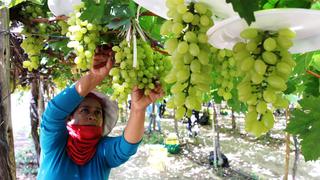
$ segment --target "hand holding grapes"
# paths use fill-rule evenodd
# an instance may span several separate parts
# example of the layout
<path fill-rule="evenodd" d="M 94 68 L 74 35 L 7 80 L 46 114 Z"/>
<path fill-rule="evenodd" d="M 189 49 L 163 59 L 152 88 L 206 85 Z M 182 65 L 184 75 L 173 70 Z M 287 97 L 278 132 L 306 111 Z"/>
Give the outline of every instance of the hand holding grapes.
<path fill-rule="evenodd" d="M 96 80 L 101 81 L 108 75 L 114 63 L 113 56 L 114 58 L 114 54 L 112 50 L 108 46 L 104 45 L 104 46 L 97 47 L 93 58 L 93 64 L 90 72 Z"/>

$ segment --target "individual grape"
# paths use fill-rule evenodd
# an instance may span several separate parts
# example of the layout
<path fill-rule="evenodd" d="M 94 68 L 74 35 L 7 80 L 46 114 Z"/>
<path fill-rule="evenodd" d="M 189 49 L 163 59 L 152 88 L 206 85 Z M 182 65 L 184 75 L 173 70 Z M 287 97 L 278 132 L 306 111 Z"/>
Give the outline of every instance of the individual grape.
<path fill-rule="evenodd" d="M 170 53 L 173 53 L 178 46 L 178 40 L 176 39 L 170 39 L 166 41 L 164 45 L 166 50 Z"/>
<path fill-rule="evenodd" d="M 200 50 L 199 46 L 195 43 L 191 43 L 189 46 L 189 51 L 192 56 L 198 56 L 200 52 Z"/>
<path fill-rule="evenodd" d="M 263 60 L 267 63 L 271 65 L 273 65 L 277 63 L 277 57 L 274 53 L 266 51 L 266 53 L 265 51 L 262 55 Z"/>
<path fill-rule="evenodd" d="M 184 38 L 184 40 L 192 43 L 196 43 L 198 41 L 197 36 L 194 32 L 190 31 L 189 31 L 187 32 L 186 32 L 183 38 Z"/>
<path fill-rule="evenodd" d="M 252 39 L 258 36 L 258 32 L 257 29 L 252 28 L 248 28 L 248 29 L 243 30 L 240 34 L 241 37 L 245 39 Z"/>
<path fill-rule="evenodd" d="M 180 54 L 184 54 L 185 53 L 189 50 L 189 46 L 187 42 L 183 41 L 181 42 L 179 42 L 177 49 L 177 50 Z"/>
<path fill-rule="evenodd" d="M 267 91 L 266 89 L 263 93 L 263 99 L 266 101 L 264 102 L 270 103 L 274 103 L 276 100 L 276 92 L 272 90 L 267 89 Z"/>
<path fill-rule="evenodd" d="M 201 3 L 195 3 L 194 7 L 196 11 L 200 14 L 205 14 L 207 11 L 208 10 L 205 4 Z"/>
<path fill-rule="evenodd" d="M 244 59 L 241 65 L 241 70 L 244 71 L 249 71 L 254 66 L 255 60 L 251 57 L 247 57 L 249 58 Z"/>
<path fill-rule="evenodd" d="M 287 28 L 282 28 L 284 29 L 280 29 L 278 32 L 279 36 L 284 37 L 288 37 L 286 38 L 292 39 L 296 37 L 296 33 L 293 31 Z"/>
<path fill-rule="evenodd" d="M 264 101 L 260 101 L 257 105 L 256 107 L 256 111 L 261 114 L 264 114 L 265 113 L 267 109 L 267 105 Z"/>
<path fill-rule="evenodd" d="M 193 20 L 193 14 L 190 12 L 186 12 L 185 14 L 184 12 L 182 19 L 183 17 L 183 21 L 187 23 L 191 23 Z"/>
<path fill-rule="evenodd" d="M 257 73 L 261 75 L 264 75 L 266 71 L 267 67 L 267 66 L 262 60 L 258 59 L 259 60 L 256 60 L 254 64 L 254 68 Z"/>
<path fill-rule="evenodd" d="M 271 51 L 275 50 L 276 46 L 277 48 L 276 40 L 274 40 L 274 39 L 270 37 L 268 38 L 263 42 L 263 46 L 266 51 Z"/>
<path fill-rule="evenodd" d="M 267 80 L 268 83 L 272 88 L 282 91 L 286 90 L 287 87 L 284 80 L 281 77 L 274 75 L 270 76 L 269 76 Z"/>

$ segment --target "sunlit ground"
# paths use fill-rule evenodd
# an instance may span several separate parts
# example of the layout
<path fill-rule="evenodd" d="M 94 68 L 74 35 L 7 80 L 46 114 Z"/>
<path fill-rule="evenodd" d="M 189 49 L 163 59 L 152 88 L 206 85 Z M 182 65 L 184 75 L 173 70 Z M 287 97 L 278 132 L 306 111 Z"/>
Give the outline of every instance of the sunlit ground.
<path fill-rule="evenodd" d="M 284 171 L 284 156 L 285 148 L 283 144 L 266 139 L 262 139 L 257 142 L 250 136 L 235 134 L 225 130 L 220 135 L 220 141 L 222 152 L 228 157 L 231 168 L 226 171 L 215 171 L 209 167 L 207 160 L 209 152 L 212 150 L 212 132 L 210 127 L 201 127 L 198 139 L 199 145 L 191 145 L 197 142 L 193 139 L 188 139 L 189 145 L 182 146 L 184 150 L 178 155 L 169 155 L 163 159 L 163 156 L 156 166 L 149 151 L 156 145 L 142 144 L 137 153 L 125 164 L 112 170 L 110 175 L 110 179 L 155 179 L 245 179 L 244 177 L 268 179 L 282 179 Z M 29 105 L 30 97 L 29 92 L 22 96 L 16 93 L 12 97 L 11 101 L 12 105 L 12 118 L 15 142 L 15 151 L 17 163 L 17 178 L 22 180 L 35 179 L 36 170 L 34 165 L 35 161 L 33 153 L 34 152 L 30 135 Z M 320 161 L 312 162 L 304 162 L 302 155 L 300 155 L 296 179 L 303 180 L 313 180 L 320 179 Z M 173 131 L 173 121 L 170 119 L 162 119 L 163 134 L 167 134 Z M 273 130 L 271 134 L 273 138 L 282 138 L 283 120 L 281 120 Z M 124 127 L 124 123 L 119 123 L 112 133 L 112 135 L 120 135 Z M 185 124 L 179 123 L 180 135 L 186 136 Z M 228 129 L 231 128 L 230 120 L 223 120 L 221 124 Z M 292 167 L 294 155 L 292 150 L 290 160 L 290 175 L 292 172 Z M 236 122 L 241 125 L 240 129 L 242 129 L 242 120 Z M 244 133 L 242 130 L 239 132 Z"/>

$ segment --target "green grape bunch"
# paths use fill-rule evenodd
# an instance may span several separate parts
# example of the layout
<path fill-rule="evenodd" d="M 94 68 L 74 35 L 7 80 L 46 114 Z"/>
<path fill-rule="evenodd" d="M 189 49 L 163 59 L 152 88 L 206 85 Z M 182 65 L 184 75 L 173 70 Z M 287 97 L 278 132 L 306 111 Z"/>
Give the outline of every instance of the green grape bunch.
<path fill-rule="evenodd" d="M 23 67 L 28 69 L 28 71 L 32 71 L 38 69 L 40 64 L 40 60 L 41 50 L 43 50 L 44 46 L 44 41 L 49 38 L 47 36 L 46 38 L 47 31 L 49 27 L 47 24 L 43 23 L 33 23 L 29 26 L 25 25 L 21 33 L 24 37 L 21 46 L 24 51 L 27 55 L 28 59 L 23 62 Z M 44 11 L 40 5 L 32 5 L 28 4 L 28 5 L 22 7 L 21 12 L 21 16 L 27 19 L 31 22 L 33 19 L 38 18 L 46 18 L 47 16 L 46 12 Z"/>
<path fill-rule="evenodd" d="M 217 76 L 215 80 L 214 80 L 218 87 L 218 91 L 217 94 L 227 101 L 232 98 L 231 90 L 234 88 L 234 82 L 233 84 L 234 79 L 236 76 L 236 66 L 235 68 L 236 63 L 235 59 L 233 57 L 233 53 L 231 50 L 223 49 L 217 49 L 213 47 L 212 48 L 213 52 L 214 50 L 214 71 L 216 72 Z"/>
<path fill-rule="evenodd" d="M 139 38 L 137 41 L 137 64 L 134 68 L 133 45 L 130 41 L 130 47 L 126 40 L 123 40 L 118 46 L 114 46 L 112 49 L 115 53 L 115 64 L 109 73 L 112 78 L 112 86 L 113 92 L 111 97 L 114 101 L 116 99 L 120 102 L 126 102 L 129 94 L 136 85 L 139 89 L 143 89 L 146 95 L 157 86 L 155 85 L 159 84 L 164 85 L 164 78 L 165 76 L 171 68 L 171 63 L 167 56 L 162 55 L 158 52 L 154 51 L 148 43 Z"/>
<path fill-rule="evenodd" d="M 75 62 L 78 69 L 84 70 L 89 69 L 92 65 L 92 61 L 95 49 L 97 45 L 100 41 L 100 31 L 107 31 L 107 29 L 102 27 L 101 25 L 90 22 L 87 20 L 81 20 L 80 17 L 82 13 L 85 8 L 85 4 L 83 2 L 74 7 L 74 12 L 70 13 L 67 23 L 69 26 L 66 35 L 70 40 L 67 45 L 69 48 L 73 48 L 76 55 Z M 64 26 L 61 22 L 61 26 Z"/>
<path fill-rule="evenodd" d="M 211 47 L 208 43 L 208 38 L 206 34 L 207 30 L 214 24 L 211 18 L 212 12 L 208 9 L 206 4 L 197 2 L 195 3 L 185 4 L 183 0 L 167 0 L 166 4 L 169 9 L 167 14 L 170 19 L 161 26 L 160 33 L 167 38 L 167 39 L 164 45 L 165 49 L 171 56 L 173 67 L 169 74 L 165 78 L 166 82 L 173 85 L 170 91 L 173 95 L 171 99 L 167 102 L 167 107 L 176 109 L 175 119 L 180 119 L 185 115 L 190 116 L 193 110 L 201 110 L 202 95 L 210 90 L 210 84 L 212 80 L 210 74 L 212 66 L 210 61 L 211 57 Z"/>
<path fill-rule="evenodd" d="M 287 108 L 289 104 L 283 93 L 287 88 L 286 83 L 296 64 L 288 50 L 293 44 L 292 40 L 295 36 L 294 32 L 287 28 L 281 29 L 276 32 L 270 31 L 263 31 L 253 28 L 249 28 L 242 31 L 240 35 L 246 42 L 239 42 L 233 46 L 233 50 L 237 68 L 237 75 L 242 77 L 242 81 L 238 84 L 237 88 L 240 102 L 241 101 L 248 105 L 248 112 L 246 115 L 245 127 L 247 131 L 252 133 L 256 136 L 259 136 L 272 128 L 274 123 L 273 110 L 275 108 Z"/>

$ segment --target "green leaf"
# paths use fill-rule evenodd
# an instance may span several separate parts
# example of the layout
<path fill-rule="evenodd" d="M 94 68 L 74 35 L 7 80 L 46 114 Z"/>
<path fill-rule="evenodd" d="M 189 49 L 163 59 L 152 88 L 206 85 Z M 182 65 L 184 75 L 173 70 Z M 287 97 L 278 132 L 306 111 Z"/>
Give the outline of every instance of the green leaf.
<path fill-rule="evenodd" d="M 295 109 L 292 113 L 292 117 L 290 121 L 287 126 L 286 131 L 294 135 L 297 135 L 300 140 L 301 138 L 301 145 L 302 153 L 304 156 L 306 161 L 315 160 L 319 159 L 320 155 L 320 130 L 319 132 L 320 126 L 320 114 L 318 106 L 320 101 L 320 97 L 316 97 L 311 96 L 298 101 L 302 108 L 300 109 Z"/>
<path fill-rule="evenodd" d="M 311 66 L 313 66 L 316 70 L 320 71 L 320 53 L 316 53 L 318 54 L 314 54 L 312 58 Z"/>
<path fill-rule="evenodd" d="M 131 17 L 135 17 L 135 16 L 137 9 L 137 5 L 132 1 L 129 2 L 130 15 Z"/>
<path fill-rule="evenodd" d="M 289 80 L 287 83 L 287 88 L 284 92 L 284 94 L 290 94 L 296 91 L 296 85 L 295 87 L 296 83 L 294 80 L 290 79 Z"/>
<path fill-rule="evenodd" d="M 65 54 L 64 55 L 70 54 L 69 53 L 73 50 L 67 47 L 67 43 L 69 42 L 69 39 L 64 39 L 62 40 L 53 42 L 49 42 L 48 45 L 53 51 L 61 51 Z"/>
<path fill-rule="evenodd" d="M 46 2 L 46 0 L 26 0 L 35 4 L 42 5 L 44 5 L 44 2 Z"/>
<path fill-rule="evenodd" d="M 104 15 L 105 13 L 106 4 L 106 0 L 100 0 L 100 3 L 95 3 L 90 0 L 83 0 L 83 1 L 85 4 L 86 8 L 82 14 L 80 18 L 83 20 L 87 20 L 90 22 L 97 24 L 102 24 Z"/>
<path fill-rule="evenodd" d="M 305 85 L 306 89 L 305 87 L 304 95 L 307 96 L 311 96 L 309 95 L 313 96 L 318 97 L 320 96 L 320 79 L 311 75 L 308 74 L 307 77 L 308 75 L 307 81 Z"/>
<path fill-rule="evenodd" d="M 9 0 L 3 2 L 0 0 L 0 9 L 5 8 L 3 7 L 11 8 L 21 3 L 27 1 L 25 0 L 11 0 L 7 1 Z M 1 5 L 2 4 L 4 5 Z"/>
<path fill-rule="evenodd" d="M 143 16 L 139 18 L 139 23 L 143 30 L 152 38 L 158 41 L 158 42 L 162 42 L 164 40 L 162 36 L 160 34 L 160 30 L 162 23 L 163 25 L 164 19 L 160 18 L 161 17 L 149 16 Z"/>
<path fill-rule="evenodd" d="M 310 65 L 312 61 L 313 57 L 314 54 L 318 52 L 309 52 L 307 53 L 301 54 L 297 54 L 293 56 L 293 57 L 297 63 L 297 64 L 293 72 L 293 74 L 304 74 L 306 70 Z"/>
<path fill-rule="evenodd" d="M 310 8 L 311 6 L 311 1 L 309 0 L 280 0 L 280 1 L 276 7 L 279 8 Z"/>
<path fill-rule="evenodd" d="M 238 12 L 240 17 L 245 19 L 249 26 L 252 22 L 254 22 L 255 21 L 254 12 L 255 11 L 259 10 L 259 0 L 226 0 L 227 3 L 231 3 L 233 7 L 234 11 Z"/>
<path fill-rule="evenodd" d="M 126 26 L 130 26 L 131 24 L 131 23 L 130 19 L 121 19 L 119 20 L 115 20 L 111 22 L 107 25 L 108 28 L 113 29 L 117 29 L 124 25 Z"/>

